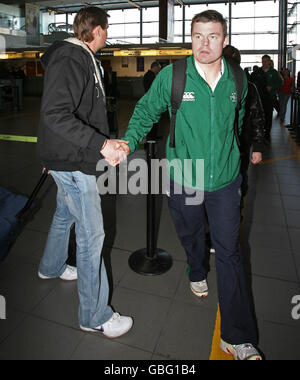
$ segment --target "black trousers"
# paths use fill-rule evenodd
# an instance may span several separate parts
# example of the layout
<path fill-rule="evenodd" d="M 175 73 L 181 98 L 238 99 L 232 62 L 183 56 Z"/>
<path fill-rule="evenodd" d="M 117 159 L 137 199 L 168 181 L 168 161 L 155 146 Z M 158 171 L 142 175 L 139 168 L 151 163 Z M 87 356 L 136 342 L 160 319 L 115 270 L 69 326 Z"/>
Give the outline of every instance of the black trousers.
<path fill-rule="evenodd" d="M 266 131 L 265 136 L 269 140 L 272 127 L 273 119 L 273 103 L 271 99 L 267 101 L 264 101 L 263 103 L 263 107 L 265 115 L 265 123 L 266 121 L 265 128 Z"/>
<path fill-rule="evenodd" d="M 204 192 L 204 203 L 197 205 L 186 205 L 187 194 L 174 194 L 174 183 L 171 183 L 170 195 L 168 199 L 169 207 L 176 229 L 179 238 L 186 252 L 190 271 L 190 281 L 201 281 L 207 278 L 207 269 L 205 265 L 205 209 L 207 213 L 210 229 L 212 244 L 216 251 L 216 262 L 218 293 L 221 318 L 221 335 L 223 340 L 231 344 L 251 343 L 257 346 L 257 332 L 255 320 L 251 309 L 249 296 L 246 287 L 242 255 L 238 240 L 240 224 L 241 175 L 232 184 L 220 190 L 213 192 Z"/>

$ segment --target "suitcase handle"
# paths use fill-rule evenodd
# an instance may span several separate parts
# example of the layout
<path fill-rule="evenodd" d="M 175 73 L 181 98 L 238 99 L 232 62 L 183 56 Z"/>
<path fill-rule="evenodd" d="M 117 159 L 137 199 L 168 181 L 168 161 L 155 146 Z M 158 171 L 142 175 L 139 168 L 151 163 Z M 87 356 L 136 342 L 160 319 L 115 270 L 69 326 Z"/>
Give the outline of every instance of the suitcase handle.
<path fill-rule="evenodd" d="M 37 196 L 43 185 L 48 177 L 48 170 L 45 170 L 42 175 L 40 179 L 29 198 L 23 209 L 18 213 L 17 217 L 22 217 L 31 207 Z"/>

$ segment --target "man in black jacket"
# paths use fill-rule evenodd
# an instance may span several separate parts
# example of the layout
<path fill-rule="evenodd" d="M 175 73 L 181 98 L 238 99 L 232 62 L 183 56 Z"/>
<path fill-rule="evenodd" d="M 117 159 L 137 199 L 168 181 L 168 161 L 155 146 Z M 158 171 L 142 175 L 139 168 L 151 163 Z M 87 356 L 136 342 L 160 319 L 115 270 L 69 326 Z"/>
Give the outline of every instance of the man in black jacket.
<path fill-rule="evenodd" d="M 251 162 L 255 165 L 260 163 L 262 160 L 262 153 L 264 148 L 265 126 L 265 118 L 264 111 L 259 93 L 254 83 L 248 80 L 248 92 L 245 107 L 245 115 L 243 120 L 242 133 L 240 138 L 241 144 L 241 173 L 243 180 L 241 187 L 242 197 L 246 196 L 248 189 L 248 169 L 250 161 L 250 150 L 253 150 Z M 233 46 L 227 45 L 223 51 L 223 55 L 236 61 L 240 66 L 241 58 L 239 50 Z"/>
<path fill-rule="evenodd" d="M 145 74 L 143 78 L 143 82 L 145 93 L 148 92 L 151 86 L 157 75 L 161 69 L 161 68 L 160 64 L 156 61 L 151 64 L 151 69 Z"/>
<path fill-rule="evenodd" d="M 87 7 L 78 12 L 74 22 L 75 37 L 61 42 L 55 42 L 41 59 L 45 69 L 44 87 L 38 143 L 38 152 L 44 166 L 53 177 L 57 185 L 57 208 L 53 219 L 43 257 L 39 267 L 39 277 L 45 280 L 58 277 L 64 280 L 78 280 L 79 308 L 79 321 L 81 330 L 91 332 L 101 332 L 108 337 L 113 338 L 123 335 L 131 329 L 133 322 L 131 318 L 122 316 L 114 312 L 108 304 L 109 288 L 105 266 L 101 254 L 104 238 L 102 211 L 96 181 L 96 166 L 98 161 L 109 154 L 109 162 L 115 166 L 123 157 L 120 140 L 110 140 L 105 105 L 105 95 L 99 70 L 94 55 L 100 48 L 104 47 L 107 39 L 108 15 L 98 7 Z M 76 227 L 77 259 L 77 269 L 66 265 L 70 228 L 74 222 Z"/>

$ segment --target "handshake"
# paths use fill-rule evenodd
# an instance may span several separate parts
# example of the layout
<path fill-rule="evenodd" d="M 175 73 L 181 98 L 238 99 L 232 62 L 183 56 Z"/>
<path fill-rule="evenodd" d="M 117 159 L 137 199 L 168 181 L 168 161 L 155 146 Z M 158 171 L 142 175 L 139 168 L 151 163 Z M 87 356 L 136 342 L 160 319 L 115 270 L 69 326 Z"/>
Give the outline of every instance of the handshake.
<path fill-rule="evenodd" d="M 117 166 L 120 162 L 124 161 L 130 153 L 129 141 L 113 139 L 107 139 L 102 147 L 100 152 L 108 163 L 113 166 Z"/>

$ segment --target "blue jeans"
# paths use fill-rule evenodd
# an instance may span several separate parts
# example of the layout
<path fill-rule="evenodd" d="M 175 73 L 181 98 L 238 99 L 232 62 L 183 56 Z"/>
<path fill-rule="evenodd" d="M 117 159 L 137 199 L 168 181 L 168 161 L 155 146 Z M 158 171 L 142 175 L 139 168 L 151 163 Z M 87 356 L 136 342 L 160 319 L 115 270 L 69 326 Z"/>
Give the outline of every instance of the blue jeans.
<path fill-rule="evenodd" d="M 205 244 L 205 208 L 208 216 L 212 244 L 216 251 L 216 265 L 218 292 L 221 317 L 221 336 L 227 343 L 236 344 L 248 343 L 257 344 L 257 330 L 255 320 L 252 311 L 246 285 L 242 253 L 238 241 L 240 223 L 241 177 L 238 177 L 232 184 L 218 191 L 204 193 L 204 202 L 196 206 L 186 205 L 187 194 L 178 195 L 174 194 L 174 185 L 171 181 L 170 197 L 168 199 L 169 207 L 176 229 L 177 233 L 186 252 L 190 269 L 190 281 L 201 281 L 207 278 L 208 270 L 205 264 L 206 249 Z"/>
<path fill-rule="evenodd" d="M 101 325 L 109 320 L 113 314 L 112 308 L 108 306 L 109 288 L 106 270 L 101 254 L 104 238 L 103 222 L 100 197 L 98 193 L 95 176 L 86 175 L 80 172 L 65 172 L 49 171 L 56 183 L 58 189 L 57 196 L 57 206 L 49 233 L 44 253 L 39 269 L 40 273 L 49 277 L 58 277 L 64 273 L 68 256 L 68 250 L 70 230 L 73 223 L 75 224 L 77 251 L 77 257 L 79 308 L 79 322 L 81 326 L 91 328 Z"/>

